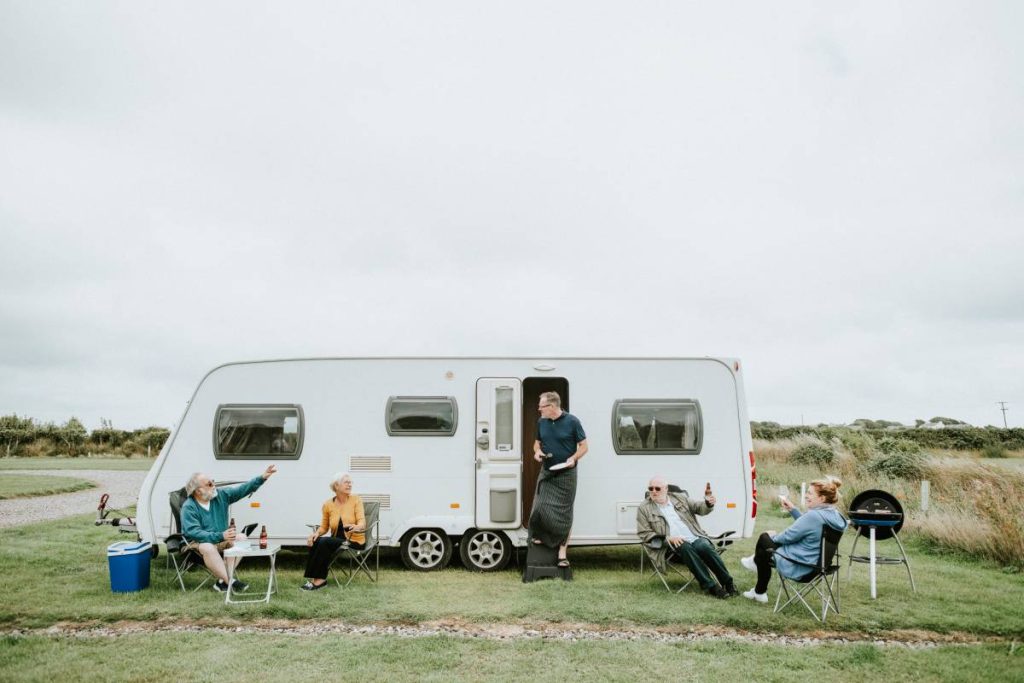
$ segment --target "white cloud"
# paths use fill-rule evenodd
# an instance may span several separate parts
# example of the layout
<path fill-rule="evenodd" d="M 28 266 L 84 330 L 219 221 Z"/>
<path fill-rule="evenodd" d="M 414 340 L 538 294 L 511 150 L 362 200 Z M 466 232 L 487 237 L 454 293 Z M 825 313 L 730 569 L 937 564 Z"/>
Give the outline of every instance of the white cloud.
<path fill-rule="evenodd" d="M 982 423 L 1000 420 L 993 401 L 1024 402 L 1016 340 L 1021 338 L 1021 233 L 1024 95 L 1019 86 L 1024 58 L 1016 47 L 1024 16 L 1015 4 L 906 3 L 891 7 L 614 5 L 513 6 L 313 3 L 240 11 L 236 5 L 173 6 L 103 3 L 84 9 L 36 3 L 4 6 L 0 20 L 0 231 L 5 249 L 0 276 L 0 411 L 128 425 L 173 422 L 196 381 L 213 365 L 238 358 L 362 354 L 732 354 L 744 358 L 753 417 L 789 421 L 954 416 Z"/>

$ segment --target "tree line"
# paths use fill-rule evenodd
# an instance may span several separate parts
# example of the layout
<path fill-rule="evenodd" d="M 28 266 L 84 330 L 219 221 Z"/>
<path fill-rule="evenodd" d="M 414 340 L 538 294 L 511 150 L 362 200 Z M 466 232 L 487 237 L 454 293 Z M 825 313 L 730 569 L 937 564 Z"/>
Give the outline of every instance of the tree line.
<path fill-rule="evenodd" d="M 0 457 L 27 457 L 109 455 L 134 456 L 158 453 L 171 433 L 168 429 L 154 426 L 135 430 L 123 430 L 114 428 L 109 420 L 102 419 L 100 428 L 90 431 L 74 416 L 62 424 L 51 422 L 39 422 L 29 417 L 13 415 L 0 416 Z"/>

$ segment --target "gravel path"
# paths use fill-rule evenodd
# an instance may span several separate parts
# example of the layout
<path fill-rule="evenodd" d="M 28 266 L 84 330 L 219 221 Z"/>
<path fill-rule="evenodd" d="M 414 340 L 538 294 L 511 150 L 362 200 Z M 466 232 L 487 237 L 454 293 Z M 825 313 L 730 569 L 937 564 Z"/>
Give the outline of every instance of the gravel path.
<path fill-rule="evenodd" d="M 685 629 L 661 629 L 638 627 L 625 629 L 605 628 L 590 624 L 482 624 L 443 620 L 411 625 L 379 624 L 352 624 L 340 621 L 295 622 L 280 620 L 243 625 L 220 625 L 177 619 L 173 622 L 120 622 L 113 624 L 61 624 L 39 629 L 0 629 L 0 637 L 42 636 L 49 637 L 104 638 L 141 634 L 218 632 L 223 633 L 288 635 L 301 636 L 334 634 L 355 637 L 377 636 L 407 638 L 440 636 L 497 641 L 534 640 L 573 642 L 588 641 L 633 641 L 675 644 L 720 641 L 795 646 L 870 644 L 886 648 L 929 649 L 945 645 L 978 645 L 986 643 L 1004 643 L 1016 650 L 1016 642 L 1001 638 L 984 638 L 961 634 L 944 634 L 923 631 L 893 632 L 883 637 L 860 633 L 829 633 L 820 631 L 804 634 L 750 631 L 725 627 L 696 627 Z"/>
<path fill-rule="evenodd" d="M 88 480 L 96 484 L 97 488 L 71 493 L 0 501 L 0 528 L 10 527 L 86 513 L 95 513 L 101 493 L 110 493 L 110 505 L 119 508 L 134 506 L 137 501 L 139 491 L 147 473 L 142 471 L 84 470 L 5 470 L 1 474 L 20 474 L 65 476 Z"/>

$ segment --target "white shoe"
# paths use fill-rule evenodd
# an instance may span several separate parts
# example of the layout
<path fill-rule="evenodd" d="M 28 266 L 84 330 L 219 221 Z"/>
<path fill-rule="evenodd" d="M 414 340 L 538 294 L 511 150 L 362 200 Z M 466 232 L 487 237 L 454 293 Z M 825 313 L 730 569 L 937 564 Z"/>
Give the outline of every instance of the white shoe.
<path fill-rule="evenodd" d="M 757 572 L 757 568 L 754 561 L 754 557 L 752 554 L 751 556 L 741 557 L 740 562 L 743 567 L 753 572 Z"/>
<path fill-rule="evenodd" d="M 754 588 L 749 590 L 742 593 L 742 596 L 760 603 L 768 603 L 768 598 L 766 593 L 756 593 Z"/>

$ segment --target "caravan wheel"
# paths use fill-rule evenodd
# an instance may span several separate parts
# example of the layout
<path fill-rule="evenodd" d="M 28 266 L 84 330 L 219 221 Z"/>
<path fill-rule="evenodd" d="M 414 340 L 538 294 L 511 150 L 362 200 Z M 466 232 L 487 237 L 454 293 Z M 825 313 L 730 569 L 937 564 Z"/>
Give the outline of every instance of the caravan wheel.
<path fill-rule="evenodd" d="M 460 543 L 460 556 L 466 569 L 483 572 L 499 571 L 507 565 L 511 557 L 512 548 L 509 539 L 501 531 L 470 529 L 463 537 Z"/>
<path fill-rule="evenodd" d="M 407 568 L 422 571 L 429 571 L 444 568 L 450 560 L 453 548 L 452 543 L 448 536 L 439 530 L 429 529 L 411 530 L 401 541 L 401 554 L 403 562 Z"/>

